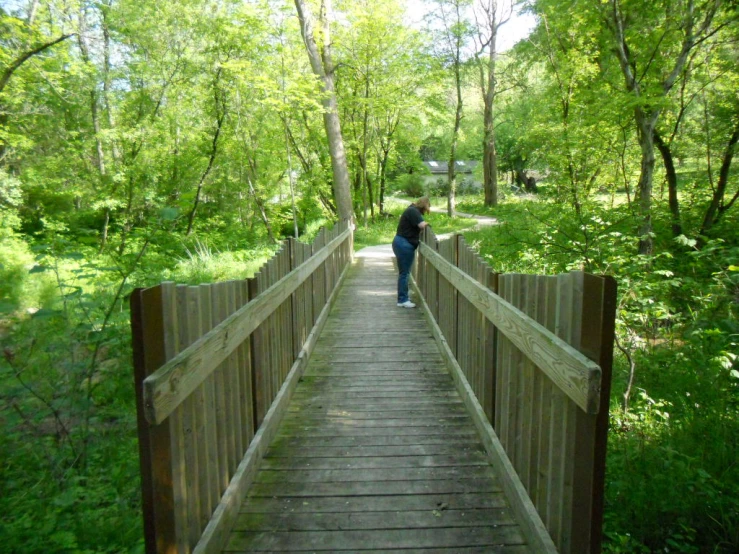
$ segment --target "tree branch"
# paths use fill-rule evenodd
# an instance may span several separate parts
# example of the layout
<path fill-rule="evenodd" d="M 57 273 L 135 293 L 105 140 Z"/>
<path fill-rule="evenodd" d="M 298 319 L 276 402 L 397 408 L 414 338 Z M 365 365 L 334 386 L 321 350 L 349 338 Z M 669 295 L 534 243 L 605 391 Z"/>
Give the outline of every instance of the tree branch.
<path fill-rule="evenodd" d="M 75 35 L 77 33 L 71 33 L 62 36 L 52 41 L 40 45 L 24 53 L 9 65 L 2 74 L 0 78 L 0 93 L 1 93 L 9 81 L 13 73 L 24 63 L 30 58 L 41 53 L 47 49 Z"/>

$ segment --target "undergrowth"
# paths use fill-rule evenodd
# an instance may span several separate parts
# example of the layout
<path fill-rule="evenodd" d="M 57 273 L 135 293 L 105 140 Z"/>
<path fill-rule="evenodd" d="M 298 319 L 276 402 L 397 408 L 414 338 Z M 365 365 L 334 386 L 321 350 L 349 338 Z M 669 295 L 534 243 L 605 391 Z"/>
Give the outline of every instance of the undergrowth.
<path fill-rule="evenodd" d="M 240 250 L 229 246 L 235 238 L 209 235 L 209 239 L 185 241 L 170 234 L 165 221 L 159 229 L 130 237 L 123 254 L 111 247 L 103 253 L 83 245 L 61 225 L 33 241 L 24 240 L 8 226 L 0 226 L 0 301 L 0 452 L 0 510 L 4 514 L 0 532 L 0 551 L 16 553 L 81 552 L 143 552 L 139 466 L 128 300 L 131 290 L 169 280 L 190 284 L 249 277 L 275 251 L 275 246 L 246 237 Z"/>

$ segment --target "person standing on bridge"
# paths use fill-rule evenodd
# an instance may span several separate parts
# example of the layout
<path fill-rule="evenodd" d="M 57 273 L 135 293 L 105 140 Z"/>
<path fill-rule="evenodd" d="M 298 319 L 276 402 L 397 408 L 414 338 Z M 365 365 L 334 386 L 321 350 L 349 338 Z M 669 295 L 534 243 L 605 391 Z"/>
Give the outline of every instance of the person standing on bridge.
<path fill-rule="evenodd" d="M 430 213 L 430 202 L 428 197 L 422 197 L 408 207 L 401 215 L 395 236 L 392 243 L 393 251 L 397 259 L 399 273 L 398 282 L 398 307 L 414 308 L 415 304 L 410 301 L 408 289 L 409 276 L 415 256 L 415 252 L 419 245 L 419 238 L 421 230 L 428 225 L 422 215 Z"/>

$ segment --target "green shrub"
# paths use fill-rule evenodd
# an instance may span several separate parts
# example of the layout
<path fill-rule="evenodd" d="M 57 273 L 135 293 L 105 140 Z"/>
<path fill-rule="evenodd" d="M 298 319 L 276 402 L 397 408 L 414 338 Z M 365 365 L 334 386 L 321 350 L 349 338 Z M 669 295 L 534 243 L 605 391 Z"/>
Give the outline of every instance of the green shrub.
<path fill-rule="evenodd" d="M 397 177 L 389 188 L 389 192 L 398 192 L 412 198 L 418 198 L 426 194 L 423 176 L 419 173 L 413 173 L 411 174 L 403 174 Z"/>

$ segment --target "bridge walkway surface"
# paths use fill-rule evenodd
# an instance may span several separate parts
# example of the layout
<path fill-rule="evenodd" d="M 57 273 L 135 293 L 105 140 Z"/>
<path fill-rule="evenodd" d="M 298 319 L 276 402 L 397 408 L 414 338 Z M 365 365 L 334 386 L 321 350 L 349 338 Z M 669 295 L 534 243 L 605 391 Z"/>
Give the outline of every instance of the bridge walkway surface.
<path fill-rule="evenodd" d="M 348 275 L 286 413 L 241 506 L 239 514 L 227 540 L 224 552 L 446 552 L 451 553 L 492 552 L 518 554 L 530 552 L 472 422 L 456 389 L 421 310 L 396 307 L 396 275 L 391 254 L 376 251 L 367 257 L 358 257 Z"/>

